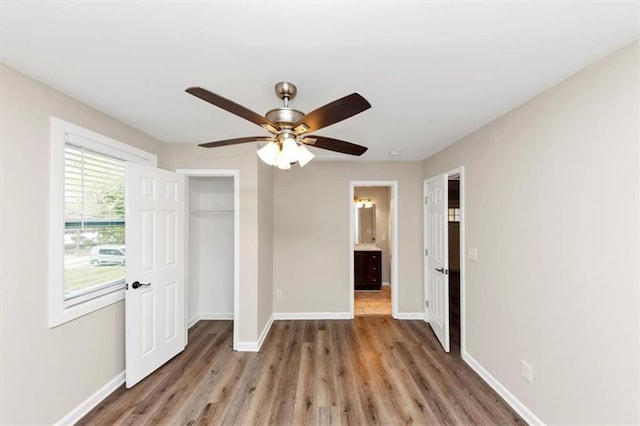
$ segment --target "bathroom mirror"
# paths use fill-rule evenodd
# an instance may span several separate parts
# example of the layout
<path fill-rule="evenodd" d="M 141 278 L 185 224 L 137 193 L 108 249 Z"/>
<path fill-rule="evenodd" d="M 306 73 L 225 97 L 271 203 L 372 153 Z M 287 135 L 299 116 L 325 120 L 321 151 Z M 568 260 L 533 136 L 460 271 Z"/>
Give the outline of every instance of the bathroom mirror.
<path fill-rule="evenodd" d="M 375 216 L 375 204 L 371 207 L 367 208 L 364 207 L 356 208 L 356 218 L 357 222 L 356 231 L 357 232 L 356 239 L 356 244 L 375 244 L 376 231 L 375 226 L 376 221 Z"/>

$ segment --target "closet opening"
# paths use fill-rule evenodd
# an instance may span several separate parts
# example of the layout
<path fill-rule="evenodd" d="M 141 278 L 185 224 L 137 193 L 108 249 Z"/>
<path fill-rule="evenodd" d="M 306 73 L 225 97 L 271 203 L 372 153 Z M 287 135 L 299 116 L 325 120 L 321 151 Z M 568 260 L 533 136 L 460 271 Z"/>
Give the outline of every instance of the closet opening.
<path fill-rule="evenodd" d="M 187 230 L 186 252 L 187 263 L 186 308 L 188 329 L 201 320 L 229 320 L 234 322 L 234 350 L 237 344 L 238 294 L 238 257 L 239 229 L 238 172 L 219 170 L 178 170 L 187 176 Z"/>

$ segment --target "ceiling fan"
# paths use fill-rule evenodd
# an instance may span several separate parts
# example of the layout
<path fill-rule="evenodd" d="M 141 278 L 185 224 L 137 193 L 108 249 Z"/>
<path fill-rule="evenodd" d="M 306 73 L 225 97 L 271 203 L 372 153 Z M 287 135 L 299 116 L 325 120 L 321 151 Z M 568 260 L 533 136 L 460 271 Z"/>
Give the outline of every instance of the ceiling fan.
<path fill-rule="evenodd" d="M 200 144 L 199 146 L 210 148 L 258 141 L 269 142 L 257 152 L 259 157 L 267 164 L 283 169 L 288 169 L 297 162 L 301 167 L 308 163 L 314 156 L 305 146 L 309 146 L 351 155 L 359 156 L 367 151 L 367 147 L 328 137 L 307 134 L 349 118 L 370 108 L 369 102 L 357 93 L 353 93 L 305 114 L 288 106 L 289 101 L 296 97 L 297 89 L 294 84 L 287 82 L 280 82 L 275 85 L 276 94 L 284 103 L 283 107 L 272 109 L 262 116 L 232 101 L 200 87 L 189 87 L 186 92 L 203 100 L 262 127 L 272 135 L 268 136 L 259 136 L 236 138 Z"/>

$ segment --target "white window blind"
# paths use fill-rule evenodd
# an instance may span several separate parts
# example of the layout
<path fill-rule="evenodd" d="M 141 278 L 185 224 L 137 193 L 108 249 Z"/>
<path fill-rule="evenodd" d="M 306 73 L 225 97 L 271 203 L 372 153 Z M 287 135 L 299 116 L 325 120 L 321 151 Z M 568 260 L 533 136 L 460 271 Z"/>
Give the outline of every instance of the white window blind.
<path fill-rule="evenodd" d="M 121 288 L 124 282 L 125 257 L 103 256 L 105 246 L 124 249 L 124 205 L 125 201 L 124 184 L 125 164 L 123 160 L 94 152 L 83 147 L 66 143 L 64 153 L 64 192 L 65 246 L 64 293 L 66 305 L 70 306 Z"/>

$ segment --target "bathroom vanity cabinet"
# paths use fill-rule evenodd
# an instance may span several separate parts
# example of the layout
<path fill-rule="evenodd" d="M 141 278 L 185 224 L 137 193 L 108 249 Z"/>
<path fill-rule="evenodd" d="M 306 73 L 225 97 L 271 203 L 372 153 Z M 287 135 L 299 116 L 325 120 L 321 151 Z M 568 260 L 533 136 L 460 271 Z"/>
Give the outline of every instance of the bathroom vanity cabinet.
<path fill-rule="evenodd" d="M 354 250 L 354 272 L 355 290 L 381 290 L 381 250 L 370 250 Z"/>

